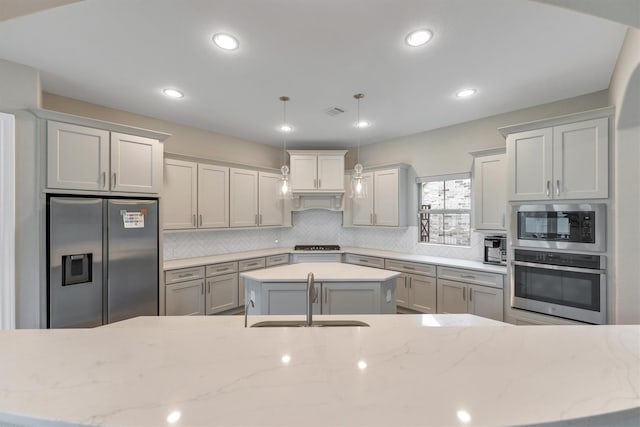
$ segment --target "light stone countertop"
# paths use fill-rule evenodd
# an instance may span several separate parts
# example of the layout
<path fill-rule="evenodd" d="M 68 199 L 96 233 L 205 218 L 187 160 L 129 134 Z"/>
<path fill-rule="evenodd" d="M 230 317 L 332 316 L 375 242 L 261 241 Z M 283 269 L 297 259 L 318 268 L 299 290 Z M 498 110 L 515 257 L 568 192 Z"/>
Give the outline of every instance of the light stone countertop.
<path fill-rule="evenodd" d="M 401 273 L 387 270 L 342 263 L 321 262 L 319 263 L 301 263 L 284 265 L 263 269 L 245 272 L 239 274 L 244 278 L 260 282 L 306 282 L 309 271 L 313 273 L 315 282 L 330 282 L 334 281 L 341 282 L 383 282 L 398 277 Z"/>
<path fill-rule="evenodd" d="M 36 426 L 69 423 L 112 426 L 316 425 L 396 426 L 401 425 L 449 426 L 518 425 L 556 421 L 555 425 L 582 425 L 562 421 L 632 409 L 616 417 L 616 425 L 636 425 L 640 396 L 640 326 L 513 326 L 468 315 L 372 315 L 347 317 L 369 322 L 372 327 L 315 328 L 243 328 L 243 316 L 217 316 L 138 318 L 105 327 L 90 329 L 0 331 L 0 423 Z M 610 425 L 606 417 L 591 425 Z M 249 317 L 250 324 L 265 317 Z M 478 321 L 492 326 L 474 326 Z M 167 420 L 179 418 L 173 425 Z"/>
<path fill-rule="evenodd" d="M 485 264 L 479 261 L 420 255 L 372 249 L 353 247 L 343 247 L 338 251 L 296 251 L 290 247 L 275 248 L 200 257 L 164 261 L 163 266 L 164 270 L 170 270 L 246 259 L 258 257 L 262 257 L 286 253 L 292 254 L 297 253 L 349 253 L 397 260 L 431 264 L 468 269 L 501 274 L 507 274 L 506 266 Z"/>

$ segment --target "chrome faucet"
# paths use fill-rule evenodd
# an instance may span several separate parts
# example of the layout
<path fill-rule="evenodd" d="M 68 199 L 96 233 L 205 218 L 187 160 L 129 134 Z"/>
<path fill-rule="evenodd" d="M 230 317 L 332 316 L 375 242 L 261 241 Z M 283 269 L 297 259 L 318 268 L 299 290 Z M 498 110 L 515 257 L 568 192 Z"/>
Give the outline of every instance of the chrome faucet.
<path fill-rule="evenodd" d="M 247 321 L 249 305 L 252 307 L 255 307 L 254 303 L 252 299 L 249 299 L 245 305 L 245 310 L 244 323 L 244 327 L 247 328 Z"/>
<path fill-rule="evenodd" d="M 307 307 L 306 326 L 312 326 L 313 303 L 317 301 L 317 293 L 315 288 L 314 277 L 313 272 L 309 272 L 307 280 Z"/>

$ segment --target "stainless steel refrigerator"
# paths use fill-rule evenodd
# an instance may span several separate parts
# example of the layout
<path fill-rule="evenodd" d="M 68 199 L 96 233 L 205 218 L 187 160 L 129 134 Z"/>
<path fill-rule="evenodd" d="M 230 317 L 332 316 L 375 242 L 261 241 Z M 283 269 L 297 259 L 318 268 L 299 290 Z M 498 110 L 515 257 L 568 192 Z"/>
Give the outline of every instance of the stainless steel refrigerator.
<path fill-rule="evenodd" d="M 74 197 L 49 197 L 47 215 L 48 255 L 48 324 L 50 328 L 81 327 L 93 327 L 142 315 L 158 315 L 158 200 L 145 200 Z"/>

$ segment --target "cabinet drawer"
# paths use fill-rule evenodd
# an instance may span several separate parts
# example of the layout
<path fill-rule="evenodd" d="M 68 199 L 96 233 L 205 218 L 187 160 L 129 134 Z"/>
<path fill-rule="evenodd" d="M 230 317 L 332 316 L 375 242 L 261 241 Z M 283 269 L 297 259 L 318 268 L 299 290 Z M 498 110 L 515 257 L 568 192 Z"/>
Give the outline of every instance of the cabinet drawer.
<path fill-rule="evenodd" d="M 277 265 L 288 264 L 289 262 L 289 254 L 277 254 L 279 255 L 274 255 L 266 257 L 266 267 L 276 266 Z"/>
<path fill-rule="evenodd" d="M 384 269 L 384 259 L 375 257 L 366 256 L 353 254 L 345 254 L 345 263 L 354 264 L 376 268 Z"/>
<path fill-rule="evenodd" d="M 250 259 L 242 260 L 238 262 L 238 271 L 242 272 L 252 270 L 258 269 L 265 268 L 265 257 L 260 257 L 258 258 L 254 258 Z"/>
<path fill-rule="evenodd" d="M 195 267 L 176 270 L 165 271 L 165 285 L 168 285 L 174 283 L 197 279 L 204 278 L 205 268 L 201 266 L 199 267 Z"/>
<path fill-rule="evenodd" d="M 417 263 L 402 261 L 393 260 L 385 259 L 385 269 L 390 270 L 402 272 L 406 272 L 414 274 L 418 274 L 430 276 L 436 276 L 436 266 L 434 265 Z"/>
<path fill-rule="evenodd" d="M 206 275 L 207 277 L 230 273 L 238 271 L 238 262 L 227 262 L 229 263 L 224 263 L 208 265 L 206 267 Z"/>
<path fill-rule="evenodd" d="M 503 275 L 499 274 L 489 273 L 477 271 L 437 266 L 438 278 L 439 278 L 486 286 L 488 286 L 503 289 Z"/>

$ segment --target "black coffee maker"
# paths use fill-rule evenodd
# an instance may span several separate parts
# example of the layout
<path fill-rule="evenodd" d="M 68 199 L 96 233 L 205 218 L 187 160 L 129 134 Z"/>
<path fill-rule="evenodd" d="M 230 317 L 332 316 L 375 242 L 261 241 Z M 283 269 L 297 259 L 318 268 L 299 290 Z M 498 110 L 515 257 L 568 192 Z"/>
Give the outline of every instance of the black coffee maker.
<path fill-rule="evenodd" d="M 484 239 L 484 263 L 489 264 L 506 265 L 507 257 L 506 236 L 500 235 L 495 235 L 493 236 L 486 236 Z"/>

